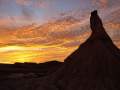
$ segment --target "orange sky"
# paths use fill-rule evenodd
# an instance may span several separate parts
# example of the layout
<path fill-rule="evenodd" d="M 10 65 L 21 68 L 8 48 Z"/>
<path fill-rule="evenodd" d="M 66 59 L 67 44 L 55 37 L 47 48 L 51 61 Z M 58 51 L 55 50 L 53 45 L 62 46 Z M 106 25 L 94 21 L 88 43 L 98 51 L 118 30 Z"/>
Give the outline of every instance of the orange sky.
<path fill-rule="evenodd" d="M 1 0 L 0 12 L 2 13 L 0 16 L 0 63 L 5 63 L 26 62 L 35 62 L 39 63 L 54 60 L 62 61 L 72 52 L 76 49 L 78 48 L 78 46 L 88 38 L 91 32 L 89 26 L 89 18 L 91 10 L 96 9 L 98 9 L 99 12 L 102 19 L 103 19 L 104 25 L 108 33 L 116 45 L 120 48 L 120 19 L 119 21 L 120 8 L 118 4 L 119 0 L 116 0 L 116 2 L 111 1 L 107 0 L 91 0 L 91 4 L 89 0 L 75 0 L 74 2 L 71 0 L 69 2 L 64 0 L 59 1 L 57 0 L 53 0 L 50 2 L 47 0 L 44 1 L 40 0 L 11 0 L 10 5 L 8 4 L 10 0 Z M 4 5 L 8 5 L 5 8 Z"/>

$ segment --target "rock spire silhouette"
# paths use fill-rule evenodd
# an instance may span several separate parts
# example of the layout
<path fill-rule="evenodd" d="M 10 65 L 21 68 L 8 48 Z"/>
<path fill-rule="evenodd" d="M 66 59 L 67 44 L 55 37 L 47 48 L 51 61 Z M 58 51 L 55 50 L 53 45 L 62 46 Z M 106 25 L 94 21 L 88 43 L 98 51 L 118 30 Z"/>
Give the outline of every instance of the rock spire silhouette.
<path fill-rule="evenodd" d="M 105 31 L 104 27 L 103 26 L 102 21 L 98 15 L 97 10 L 96 10 L 92 12 L 91 13 L 90 22 L 90 26 L 92 31 L 92 35 L 90 35 L 96 39 L 101 38 L 101 39 L 105 39 L 108 40 L 106 39 L 111 40 Z"/>
<path fill-rule="evenodd" d="M 55 83 L 57 87 L 58 85 L 59 90 L 120 90 L 120 51 L 113 43 L 111 39 L 107 33 L 106 32 L 103 26 L 102 21 L 98 15 L 96 10 L 92 12 L 91 13 L 90 22 L 90 26 L 92 31 L 91 35 L 82 45 L 70 55 L 66 58 L 63 67 L 54 75 L 53 75 L 55 78 Z"/>

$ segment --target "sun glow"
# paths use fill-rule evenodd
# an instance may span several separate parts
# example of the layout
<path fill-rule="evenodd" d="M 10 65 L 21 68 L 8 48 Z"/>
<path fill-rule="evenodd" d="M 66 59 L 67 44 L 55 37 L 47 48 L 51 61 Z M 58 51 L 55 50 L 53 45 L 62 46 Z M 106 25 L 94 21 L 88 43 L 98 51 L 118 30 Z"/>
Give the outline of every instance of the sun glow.
<path fill-rule="evenodd" d="M 29 47 L 25 46 L 27 47 L 23 46 L 3 46 L 5 47 L 0 47 L 0 53 L 1 61 L 3 61 L 3 63 L 9 63 L 22 62 L 22 63 L 25 62 L 32 62 L 33 59 L 37 56 L 38 56 L 38 53 L 40 55 L 40 53 L 39 53 L 36 52 L 42 49 L 40 47 L 36 47 L 32 46 L 33 47 Z"/>
<path fill-rule="evenodd" d="M 28 51 L 30 52 L 26 51 L 21 51 L 23 52 L 20 51 L 16 52 L 8 53 L 8 58 L 6 59 L 10 59 L 8 60 L 14 62 L 12 63 L 17 62 L 23 62 L 21 63 L 26 62 L 32 62 L 32 61 L 35 56 L 36 55 L 38 55 L 36 53 L 32 52 Z"/>
<path fill-rule="evenodd" d="M 68 55 L 65 54 L 69 54 L 65 52 L 71 52 L 71 48 L 69 51 L 67 48 L 56 46 L 58 45 L 52 46 L 37 45 L 25 46 L 14 45 L 12 46 L 8 46 L 0 47 L 0 57 L 1 63 L 9 63 L 22 62 L 20 63 L 29 62 L 33 62 L 40 63 L 53 60 L 54 57 L 54 60 L 63 60 L 64 57 Z M 53 55 L 55 56 L 52 56 Z"/>
<path fill-rule="evenodd" d="M 11 51 L 22 50 L 26 47 L 16 46 L 3 46 L 5 47 L 0 47 L 0 52 L 4 52 Z"/>

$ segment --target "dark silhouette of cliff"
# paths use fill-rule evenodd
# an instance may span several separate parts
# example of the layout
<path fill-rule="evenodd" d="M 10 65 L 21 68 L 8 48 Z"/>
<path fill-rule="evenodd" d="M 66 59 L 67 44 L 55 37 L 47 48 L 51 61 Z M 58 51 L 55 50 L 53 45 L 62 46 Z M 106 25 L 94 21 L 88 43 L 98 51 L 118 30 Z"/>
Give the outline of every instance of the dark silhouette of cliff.
<path fill-rule="evenodd" d="M 91 13 L 90 21 L 90 25 L 92 32 L 90 37 L 76 50 L 69 56 L 65 59 L 65 61 L 59 69 L 55 72 L 46 77 L 36 78 L 31 77 L 31 79 L 22 78 L 24 79 L 7 80 L 0 83 L 0 90 L 120 90 L 120 50 L 115 46 L 110 38 L 106 32 L 104 28 L 101 20 L 97 13 L 97 11 L 96 10 Z"/>
<path fill-rule="evenodd" d="M 54 82 L 58 88 L 61 88 L 58 90 L 120 90 L 120 50 L 115 46 L 110 38 L 106 32 L 104 28 L 101 20 L 97 13 L 97 11 L 96 10 L 91 13 L 90 21 L 90 25 L 92 32 L 91 36 L 87 39 L 85 43 L 84 43 L 75 51 L 69 56 L 65 59 L 64 65 L 56 74 L 53 78 L 55 77 L 55 82 Z"/>

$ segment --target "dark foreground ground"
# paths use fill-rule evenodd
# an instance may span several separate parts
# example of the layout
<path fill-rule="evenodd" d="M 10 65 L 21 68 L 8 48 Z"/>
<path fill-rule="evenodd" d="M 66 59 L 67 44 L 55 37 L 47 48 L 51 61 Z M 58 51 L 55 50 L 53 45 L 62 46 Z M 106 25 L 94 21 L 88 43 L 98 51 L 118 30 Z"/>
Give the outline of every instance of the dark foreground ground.
<path fill-rule="evenodd" d="M 0 64 L 0 80 L 5 80 L 9 79 L 7 80 L 11 79 L 24 78 L 34 77 L 35 78 L 41 77 L 49 75 L 54 72 L 60 67 L 61 67 L 62 63 L 63 62 L 52 61 L 50 62 L 42 63 L 38 64 L 34 63 L 22 63 L 8 64 Z"/>

